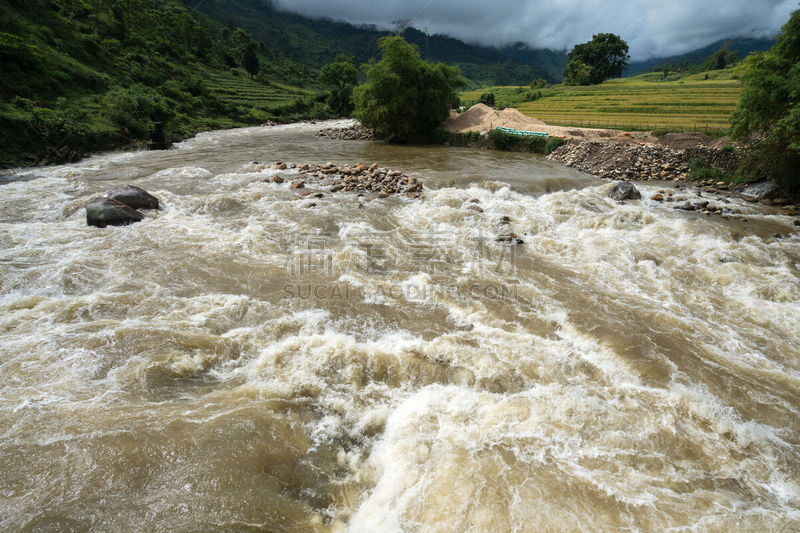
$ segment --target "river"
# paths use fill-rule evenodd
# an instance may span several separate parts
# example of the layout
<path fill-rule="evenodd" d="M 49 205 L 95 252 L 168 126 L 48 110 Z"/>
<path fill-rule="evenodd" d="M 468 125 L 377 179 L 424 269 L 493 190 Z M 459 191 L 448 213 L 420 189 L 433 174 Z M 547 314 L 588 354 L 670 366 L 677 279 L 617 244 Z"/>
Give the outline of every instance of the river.
<path fill-rule="evenodd" d="M 312 124 L 206 132 L 167 151 L 104 154 L 75 164 L 10 171 L 0 177 L 0 529 L 30 531 L 475 531 L 799 531 L 800 517 L 800 240 L 789 218 L 733 199 L 748 221 L 700 216 L 647 200 L 662 184 L 638 184 L 646 200 L 618 204 L 606 196 L 611 185 L 533 155 L 437 147 L 408 147 L 317 138 Z M 269 178 L 281 172 L 252 162 L 369 163 L 420 174 L 426 182 L 424 199 L 357 197 L 352 193 L 327 194 L 313 202 Z M 88 228 L 82 205 L 98 193 L 131 182 L 159 197 L 164 208 L 134 226 Z M 494 241 L 505 230 L 525 241 L 516 247 Z"/>

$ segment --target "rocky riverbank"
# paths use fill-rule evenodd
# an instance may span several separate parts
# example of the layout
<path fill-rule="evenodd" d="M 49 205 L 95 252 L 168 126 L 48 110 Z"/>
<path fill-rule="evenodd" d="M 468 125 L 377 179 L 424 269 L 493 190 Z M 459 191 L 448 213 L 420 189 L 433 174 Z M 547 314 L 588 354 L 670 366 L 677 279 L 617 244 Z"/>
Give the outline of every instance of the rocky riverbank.
<path fill-rule="evenodd" d="M 734 151 L 699 145 L 676 148 L 659 144 L 611 141 L 580 141 L 572 140 L 549 154 L 549 159 L 604 179 L 622 182 L 635 181 L 675 181 L 675 190 L 663 189 L 652 195 L 651 200 L 659 202 L 676 202 L 675 208 L 709 215 L 714 214 L 738 218 L 739 212 L 724 205 L 726 196 L 735 196 L 750 202 L 776 207 L 779 213 L 790 216 L 800 216 L 800 209 L 772 182 L 752 184 L 709 180 L 691 180 L 690 165 L 697 164 L 729 173 L 736 169 L 740 156 Z M 677 191 L 692 193 L 692 198 L 679 201 Z"/>
<path fill-rule="evenodd" d="M 374 133 L 370 130 L 358 124 L 354 124 L 350 126 L 342 128 L 325 128 L 318 131 L 317 136 L 340 140 L 359 140 L 368 141 L 376 139 Z"/>
<path fill-rule="evenodd" d="M 558 162 L 604 179 L 645 181 L 654 180 L 685 180 L 689 178 L 690 166 L 693 162 L 699 162 L 708 167 L 730 172 L 736 168 L 739 158 L 735 151 L 725 151 L 703 146 L 683 149 L 677 149 L 655 143 L 628 143 L 613 141 L 577 141 L 573 140 L 561 146 L 549 155 L 548 159 Z"/>

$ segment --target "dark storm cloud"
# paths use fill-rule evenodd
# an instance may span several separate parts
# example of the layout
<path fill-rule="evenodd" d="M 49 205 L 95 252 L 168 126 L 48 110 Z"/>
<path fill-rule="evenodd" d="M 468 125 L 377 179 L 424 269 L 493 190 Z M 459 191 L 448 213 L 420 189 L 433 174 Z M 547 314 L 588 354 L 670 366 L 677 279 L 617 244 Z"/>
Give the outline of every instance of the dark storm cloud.
<path fill-rule="evenodd" d="M 628 41 L 633 59 L 644 59 L 654 55 L 663 56 L 687 52 L 722 38 L 738 36 L 758 37 L 774 35 L 798 6 L 797 0 L 506 0 L 275 0 L 281 8 L 316 17 L 327 17 L 359 24 L 373 24 L 386 28 L 396 27 L 397 23 L 407 23 L 431 33 L 444 33 L 467 41 L 496 45 L 522 41 L 536 48 L 568 49 L 577 43 L 588 41 L 595 32 L 616 32 Z"/>

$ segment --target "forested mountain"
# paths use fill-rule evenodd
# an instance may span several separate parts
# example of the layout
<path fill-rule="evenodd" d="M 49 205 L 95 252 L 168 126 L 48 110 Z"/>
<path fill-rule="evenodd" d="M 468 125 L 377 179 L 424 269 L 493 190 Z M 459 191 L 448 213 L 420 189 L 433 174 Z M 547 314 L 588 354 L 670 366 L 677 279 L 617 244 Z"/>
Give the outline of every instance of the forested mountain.
<path fill-rule="evenodd" d="M 274 82 L 291 77 L 300 68 L 292 61 L 266 57 L 259 53 L 260 45 L 241 30 L 231 30 L 181 3 L 168 0 L 36 0 L 0 0 L 0 164 L 29 163 L 75 159 L 88 150 L 107 149 L 146 140 L 154 122 L 165 122 L 169 136 L 177 140 L 202 130 L 309 116 L 324 116 L 324 107 L 310 91 Z M 259 56 L 261 65 L 269 64 L 276 77 L 271 79 L 258 72 Z M 307 66 L 303 80 L 315 81 L 316 69 Z"/>
<path fill-rule="evenodd" d="M 649 71 L 660 64 L 679 64 L 700 65 L 718 50 L 725 48 L 737 52 L 740 58 L 745 58 L 750 52 L 760 52 L 771 48 L 775 43 L 774 39 L 734 38 L 717 41 L 706 46 L 681 55 L 655 58 L 645 61 L 631 63 L 624 76 L 634 76 Z"/>
<path fill-rule="evenodd" d="M 242 27 L 264 46 L 264 52 L 267 57 L 288 59 L 301 65 L 319 68 L 341 53 L 354 57 L 358 65 L 376 56 L 378 39 L 390 32 L 367 26 L 358 26 L 326 19 L 312 19 L 296 14 L 278 10 L 269 2 L 262 0 L 183 0 L 186 4 L 231 28 Z M 553 82 L 560 80 L 562 68 L 542 68 L 537 65 L 537 59 L 546 58 L 550 61 L 563 55 L 557 52 L 531 51 L 526 56 L 523 49 L 513 49 L 514 54 L 495 48 L 469 44 L 460 40 L 437 34 L 429 35 L 410 26 L 403 31 L 406 40 L 418 46 L 424 59 L 458 66 L 472 85 L 528 85 L 534 78 L 543 78 Z M 295 84 L 300 80 L 291 79 Z"/>

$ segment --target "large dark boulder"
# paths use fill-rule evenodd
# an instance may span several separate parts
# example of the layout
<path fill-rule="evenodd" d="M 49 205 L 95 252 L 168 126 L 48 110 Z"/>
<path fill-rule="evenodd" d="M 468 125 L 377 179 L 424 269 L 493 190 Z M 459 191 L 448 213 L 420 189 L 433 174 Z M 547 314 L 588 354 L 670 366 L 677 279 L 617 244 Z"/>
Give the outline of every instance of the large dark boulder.
<path fill-rule="evenodd" d="M 134 209 L 159 209 L 159 200 L 141 188 L 132 185 L 128 185 L 122 188 L 110 190 L 106 192 L 103 196 L 122 203 Z"/>
<path fill-rule="evenodd" d="M 641 198 L 641 193 L 632 183 L 626 182 L 619 182 L 614 185 L 609 194 L 610 197 L 618 201 L 633 200 L 637 200 Z"/>
<path fill-rule="evenodd" d="M 87 225 L 103 228 L 108 225 L 119 226 L 131 224 L 142 220 L 145 216 L 135 209 L 115 200 L 105 197 L 98 197 L 88 201 L 85 205 L 87 221 Z"/>

